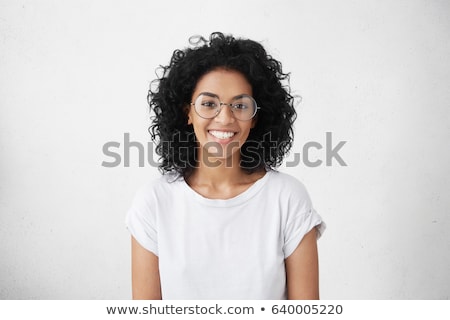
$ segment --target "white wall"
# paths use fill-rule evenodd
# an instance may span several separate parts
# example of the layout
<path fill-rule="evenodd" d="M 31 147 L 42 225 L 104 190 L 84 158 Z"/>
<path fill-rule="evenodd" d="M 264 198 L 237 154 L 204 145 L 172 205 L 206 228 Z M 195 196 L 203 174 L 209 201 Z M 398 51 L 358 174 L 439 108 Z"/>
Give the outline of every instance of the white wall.
<path fill-rule="evenodd" d="M 261 41 L 292 75 L 292 90 L 303 97 L 296 126 L 296 153 L 310 140 L 325 144 L 325 132 L 332 132 L 334 142 L 347 141 L 339 153 L 347 165 L 281 167 L 306 183 L 317 209 L 327 222 L 328 230 L 320 241 L 321 295 L 323 299 L 450 299 L 449 170 L 450 102 L 450 4 L 446 1 L 260 1 L 42 1 L 0 1 L 0 299 L 130 299 L 130 239 L 124 224 L 124 216 L 135 190 L 149 178 L 160 175 L 152 166 L 139 167 L 136 153 L 130 167 L 105 168 L 100 163 L 112 160 L 103 154 L 102 146 L 109 141 L 123 142 L 124 133 L 130 133 L 131 139 L 145 144 L 149 139 L 146 93 L 158 65 L 167 63 L 173 50 L 187 45 L 187 38 L 194 34 L 206 35 L 217 30 Z M 310 151 L 311 160 L 325 159 L 323 150 Z"/>

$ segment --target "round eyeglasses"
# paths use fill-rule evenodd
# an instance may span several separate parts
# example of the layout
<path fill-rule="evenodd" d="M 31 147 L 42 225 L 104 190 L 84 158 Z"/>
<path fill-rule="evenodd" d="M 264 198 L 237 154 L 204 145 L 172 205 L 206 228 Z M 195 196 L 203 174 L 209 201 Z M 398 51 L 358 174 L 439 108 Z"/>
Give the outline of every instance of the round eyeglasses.
<path fill-rule="evenodd" d="M 208 93 L 201 93 L 191 105 L 194 106 L 196 113 L 201 117 L 206 119 L 210 119 L 216 117 L 221 111 L 224 105 L 231 107 L 231 111 L 236 119 L 245 121 L 253 118 L 259 108 L 255 100 L 251 96 L 244 94 L 236 97 L 229 103 L 221 102 L 218 96 L 214 94 Z"/>

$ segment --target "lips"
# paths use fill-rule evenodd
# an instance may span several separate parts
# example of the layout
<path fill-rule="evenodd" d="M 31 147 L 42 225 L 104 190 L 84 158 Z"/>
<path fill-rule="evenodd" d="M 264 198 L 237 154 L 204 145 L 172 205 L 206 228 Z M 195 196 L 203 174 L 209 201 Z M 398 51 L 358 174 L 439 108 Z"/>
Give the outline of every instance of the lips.
<path fill-rule="evenodd" d="M 219 139 L 229 139 L 235 135 L 237 133 L 229 131 L 225 131 L 209 130 L 208 132 L 213 136 Z"/>

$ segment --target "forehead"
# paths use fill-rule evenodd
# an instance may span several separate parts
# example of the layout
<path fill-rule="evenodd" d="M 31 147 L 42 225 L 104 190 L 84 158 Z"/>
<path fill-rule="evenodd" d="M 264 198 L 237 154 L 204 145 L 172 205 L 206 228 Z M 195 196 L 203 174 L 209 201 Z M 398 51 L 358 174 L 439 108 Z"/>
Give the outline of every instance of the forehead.
<path fill-rule="evenodd" d="M 252 87 L 243 74 L 235 70 L 215 69 L 202 76 L 197 83 L 193 94 L 193 98 L 204 92 L 212 93 L 223 99 L 233 98 L 233 97 L 244 94 L 252 95 Z"/>

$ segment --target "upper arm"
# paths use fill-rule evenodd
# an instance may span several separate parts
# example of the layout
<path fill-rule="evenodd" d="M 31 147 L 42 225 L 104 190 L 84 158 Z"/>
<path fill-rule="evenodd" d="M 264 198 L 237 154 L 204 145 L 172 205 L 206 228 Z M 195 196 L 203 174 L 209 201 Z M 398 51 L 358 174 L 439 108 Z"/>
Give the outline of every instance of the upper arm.
<path fill-rule="evenodd" d="M 158 259 L 156 255 L 144 248 L 132 237 L 132 289 L 133 299 L 158 300 L 162 299 L 161 292 Z"/>
<path fill-rule="evenodd" d="M 291 255 L 285 259 L 286 275 L 287 279 L 288 299 L 301 299 L 310 300 L 319 299 L 319 279 L 318 260 L 317 243 L 316 228 L 314 228 L 305 235 L 300 243 Z"/>

